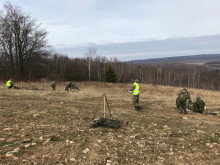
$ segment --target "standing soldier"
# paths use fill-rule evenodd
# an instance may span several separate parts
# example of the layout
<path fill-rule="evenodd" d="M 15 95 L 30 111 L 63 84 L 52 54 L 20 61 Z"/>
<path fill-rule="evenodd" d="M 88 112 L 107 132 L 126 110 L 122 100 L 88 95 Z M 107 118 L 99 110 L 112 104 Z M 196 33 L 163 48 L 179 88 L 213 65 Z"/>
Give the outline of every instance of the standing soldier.
<path fill-rule="evenodd" d="M 187 114 L 187 110 L 189 109 L 189 104 L 191 103 L 190 94 L 186 89 L 183 89 L 179 92 L 178 97 L 176 100 L 176 105 L 179 110 L 180 108 L 180 112 L 182 115 L 184 109 L 184 114 Z"/>
<path fill-rule="evenodd" d="M 53 81 L 51 84 L 51 86 L 53 89 L 54 92 L 56 88 L 56 85 L 57 81 Z"/>
<path fill-rule="evenodd" d="M 71 83 L 67 84 L 65 90 L 68 91 L 70 90 L 68 89 L 73 90 L 71 89 L 76 89 L 80 90 L 76 85 L 74 82 L 69 82 Z"/>
<path fill-rule="evenodd" d="M 138 111 L 140 110 L 139 101 L 139 86 L 138 81 L 139 83 L 138 79 L 135 79 L 133 83 L 132 81 L 133 85 L 133 88 L 129 91 L 132 91 L 133 97 L 133 103 L 135 110 L 139 110 Z"/>

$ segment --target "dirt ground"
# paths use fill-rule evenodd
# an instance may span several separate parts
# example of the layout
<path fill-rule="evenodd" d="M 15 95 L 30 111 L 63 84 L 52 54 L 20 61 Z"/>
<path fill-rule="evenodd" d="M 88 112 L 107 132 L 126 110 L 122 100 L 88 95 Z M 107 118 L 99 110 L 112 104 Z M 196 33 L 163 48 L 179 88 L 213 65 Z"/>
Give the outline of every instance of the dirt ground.
<path fill-rule="evenodd" d="M 51 91 L 50 82 L 16 83 L 20 90 L 6 89 L 5 82 L 0 82 L 0 165 L 23 164 L 31 165 L 36 164 L 56 164 L 60 165 L 71 164 L 102 164 L 107 165 L 128 164 L 163 165 L 185 164 L 196 165 L 216 165 L 220 164 L 220 119 L 219 114 L 215 116 L 207 114 L 205 115 L 191 112 L 185 115 L 179 113 L 175 106 L 175 102 L 177 95 L 181 88 L 165 86 L 156 86 L 144 84 L 140 84 L 140 104 L 142 107 L 142 111 L 135 111 L 132 104 L 132 94 L 126 91 L 131 88 L 131 84 L 116 84 L 92 82 L 78 82 L 77 85 L 81 90 L 74 90 L 67 92 L 64 90 L 67 83 L 58 81 L 56 91 Z M 98 107 L 102 94 L 106 93 L 109 105 L 114 118 L 121 121 L 122 127 L 118 129 L 113 129 L 100 127 L 91 129 L 90 124 L 95 118 L 99 118 L 103 116 L 104 102 Z M 189 89 L 193 102 L 198 94 L 206 103 L 209 112 L 220 112 L 220 92 L 195 89 Z"/>

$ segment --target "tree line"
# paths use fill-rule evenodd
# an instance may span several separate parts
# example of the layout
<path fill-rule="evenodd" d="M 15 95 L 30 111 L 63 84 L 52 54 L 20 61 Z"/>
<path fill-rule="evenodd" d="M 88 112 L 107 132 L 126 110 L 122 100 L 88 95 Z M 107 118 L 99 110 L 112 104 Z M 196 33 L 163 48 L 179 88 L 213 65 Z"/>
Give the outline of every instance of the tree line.
<path fill-rule="evenodd" d="M 46 38 L 48 32 L 40 26 L 37 22 L 28 15 L 27 15 L 18 7 L 14 6 L 7 2 L 4 6 L 5 11 L 0 12 L 0 80 L 6 80 L 10 78 L 25 81 L 33 81 L 45 78 L 52 80 L 68 81 L 102 81 L 126 83 L 131 81 L 131 79 L 138 79 L 143 83 L 158 85 L 179 86 L 189 88 L 198 88 L 214 90 L 220 90 L 219 81 L 220 72 L 209 67 L 203 66 L 184 64 L 159 64 L 137 65 L 132 62 L 128 63 L 121 62 L 114 58 L 108 59 L 102 56 L 99 56 L 96 48 L 89 48 L 87 52 L 86 51 L 83 58 L 71 58 L 66 55 L 54 52 L 52 48 L 48 46 Z"/>

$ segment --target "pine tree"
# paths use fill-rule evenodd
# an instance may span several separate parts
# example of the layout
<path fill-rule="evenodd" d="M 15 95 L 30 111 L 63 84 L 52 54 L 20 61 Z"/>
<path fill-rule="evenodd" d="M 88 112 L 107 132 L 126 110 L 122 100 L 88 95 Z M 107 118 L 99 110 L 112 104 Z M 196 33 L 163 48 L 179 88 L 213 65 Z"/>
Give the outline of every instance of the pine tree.
<path fill-rule="evenodd" d="M 109 65 L 105 72 L 105 74 L 104 78 L 105 82 L 113 82 L 113 83 L 117 82 L 117 76 L 113 68 Z"/>

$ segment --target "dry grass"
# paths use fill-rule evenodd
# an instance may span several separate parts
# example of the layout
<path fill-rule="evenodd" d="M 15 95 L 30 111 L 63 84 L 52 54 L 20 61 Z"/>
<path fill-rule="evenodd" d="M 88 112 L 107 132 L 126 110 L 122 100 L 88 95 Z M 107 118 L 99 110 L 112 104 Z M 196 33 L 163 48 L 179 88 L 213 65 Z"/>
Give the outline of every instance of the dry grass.
<path fill-rule="evenodd" d="M 178 92 L 182 89 L 166 86 L 157 86 L 142 84 L 140 86 L 141 90 L 140 103 L 143 108 L 140 112 L 134 111 L 132 104 L 132 96 L 127 90 L 131 88 L 131 84 L 115 84 L 91 82 L 81 82 L 76 84 L 82 91 L 76 91 L 64 92 L 66 82 L 58 82 L 56 91 L 52 91 L 48 82 L 34 83 L 21 83 L 15 84 L 21 88 L 20 90 L 8 90 L 4 86 L 0 86 L 0 164 L 108 164 L 197 164 L 220 164 L 220 120 L 219 116 L 214 116 L 191 113 L 184 116 L 179 114 L 175 106 L 175 102 Z M 122 122 L 122 128 L 116 130 L 99 127 L 97 128 L 90 128 L 90 123 L 93 119 L 93 115 L 97 108 L 99 102 L 103 93 L 107 94 L 108 99 L 111 109 L 114 113 L 114 117 Z M 220 92 L 211 91 L 196 89 L 189 89 L 193 101 L 198 94 L 206 103 L 209 111 L 220 111 Z M 14 150 L 20 148 L 19 152 L 14 152 L 12 156 L 6 157 L 6 153 Z M 95 117 L 101 117 L 103 114 L 102 106 Z M 82 151 L 88 147 L 89 151 L 86 155 Z"/>

